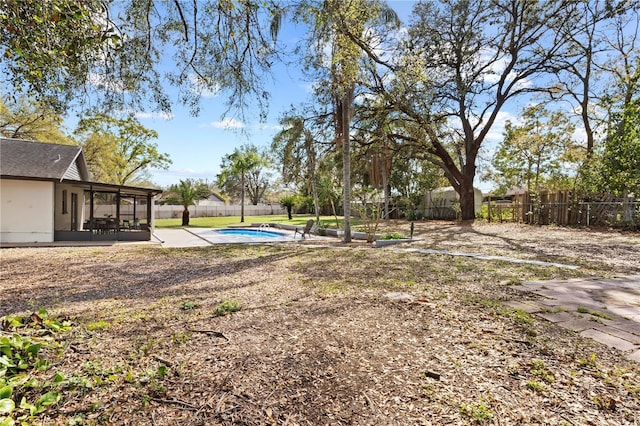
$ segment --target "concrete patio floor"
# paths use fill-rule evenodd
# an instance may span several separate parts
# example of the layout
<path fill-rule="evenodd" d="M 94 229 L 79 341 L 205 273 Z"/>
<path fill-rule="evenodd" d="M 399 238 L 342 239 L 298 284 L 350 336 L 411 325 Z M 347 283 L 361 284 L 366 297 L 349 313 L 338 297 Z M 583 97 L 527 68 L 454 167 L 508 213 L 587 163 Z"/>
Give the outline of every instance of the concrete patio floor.
<path fill-rule="evenodd" d="M 247 236 L 224 235 L 216 232 L 211 228 L 181 228 L 177 229 L 157 229 L 155 233 L 155 241 L 160 240 L 161 247 L 170 247 L 174 248 L 185 247 L 189 247 L 208 246 L 216 244 L 243 243 L 262 243 L 262 244 L 300 241 L 304 241 L 300 236 L 300 234 L 294 235 L 294 231 L 282 229 L 273 229 L 273 231 L 283 234 L 283 237 L 271 238 L 259 238 Z M 320 239 L 326 239 L 328 238 L 314 235 L 311 237 L 306 237 L 316 241 Z"/>

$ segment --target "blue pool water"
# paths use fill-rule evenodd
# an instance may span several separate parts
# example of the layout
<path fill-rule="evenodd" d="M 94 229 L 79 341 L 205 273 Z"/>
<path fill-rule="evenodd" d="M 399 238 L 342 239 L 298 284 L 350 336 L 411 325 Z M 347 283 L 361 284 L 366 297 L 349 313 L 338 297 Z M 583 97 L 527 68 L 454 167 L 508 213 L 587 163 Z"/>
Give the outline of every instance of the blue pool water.
<path fill-rule="evenodd" d="M 272 238 L 281 238 L 287 235 L 282 233 L 277 232 L 264 230 L 260 229 L 238 228 L 228 228 L 224 229 L 220 229 L 215 231 L 225 235 L 254 237 L 267 239 Z"/>

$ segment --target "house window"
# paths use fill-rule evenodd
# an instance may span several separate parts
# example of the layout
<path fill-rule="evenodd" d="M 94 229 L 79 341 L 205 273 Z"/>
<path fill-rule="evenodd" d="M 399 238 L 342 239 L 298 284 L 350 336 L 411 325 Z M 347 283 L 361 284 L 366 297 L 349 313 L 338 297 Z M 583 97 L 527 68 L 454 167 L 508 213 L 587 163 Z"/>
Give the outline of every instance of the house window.
<path fill-rule="evenodd" d="M 66 214 L 68 213 L 67 190 L 63 190 L 62 193 L 62 214 Z"/>

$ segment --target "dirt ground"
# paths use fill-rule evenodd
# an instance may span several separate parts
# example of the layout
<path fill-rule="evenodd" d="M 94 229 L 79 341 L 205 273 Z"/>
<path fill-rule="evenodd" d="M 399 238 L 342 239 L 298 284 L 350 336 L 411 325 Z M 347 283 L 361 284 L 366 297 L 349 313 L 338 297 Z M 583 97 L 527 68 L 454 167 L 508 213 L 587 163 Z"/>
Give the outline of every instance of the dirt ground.
<path fill-rule="evenodd" d="M 502 225 L 438 223 L 416 223 L 413 247 L 492 254 L 580 265 L 576 270 L 431 254 L 409 253 L 370 248 L 362 243 L 321 248 L 312 244 L 234 245 L 181 249 L 125 245 L 106 247 L 8 249 L 0 250 L 0 315 L 26 315 L 43 307 L 54 317 L 71 321 L 71 329 L 48 337 L 60 345 L 42 349 L 51 362 L 49 370 L 32 373 L 41 383 L 49 383 L 56 372 L 66 378 L 55 385 L 63 399 L 32 419 L 35 424 L 192 425 L 429 425 L 456 424 L 635 425 L 640 423 L 640 364 L 625 359 L 622 353 L 501 303 L 525 295 L 513 288 L 526 280 L 618 275 L 640 271 L 640 234 Z M 223 315 L 219 305 L 236 301 L 240 310 Z M 409 224 L 393 222 L 384 229 L 409 233 Z M 39 332 L 5 326 L 0 335 Z M 28 399 L 37 397 L 38 387 L 21 391 Z"/>
<path fill-rule="evenodd" d="M 415 222 L 414 237 L 423 240 L 410 246 L 446 250 L 487 254 L 539 260 L 578 265 L 590 268 L 610 269 L 620 273 L 634 273 L 640 271 L 640 232 L 624 232 L 608 229 L 592 229 L 524 225 L 508 223 L 489 224 L 485 223 L 464 224 L 453 222 L 431 222 Z M 410 235 L 410 225 L 402 221 L 391 221 L 388 225 L 381 223 L 381 232 L 399 229 L 405 235 Z"/>

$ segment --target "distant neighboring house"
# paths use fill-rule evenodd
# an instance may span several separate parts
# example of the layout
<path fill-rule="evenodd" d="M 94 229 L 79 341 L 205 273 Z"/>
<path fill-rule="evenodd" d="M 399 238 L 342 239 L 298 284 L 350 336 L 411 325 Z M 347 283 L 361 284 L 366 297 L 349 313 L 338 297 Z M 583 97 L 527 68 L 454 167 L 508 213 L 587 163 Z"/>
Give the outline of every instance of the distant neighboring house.
<path fill-rule="evenodd" d="M 162 190 L 108 184 L 90 181 L 84 154 L 79 146 L 52 144 L 14 139 L 0 138 L 0 243 L 112 240 L 150 240 L 153 229 L 153 199 Z"/>
<path fill-rule="evenodd" d="M 459 195 L 452 186 L 433 189 L 426 192 L 422 203 L 421 208 L 424 213 L 425 218 L 430 219 L 454 220 L 459 216 L 460 208 L 460 199 Z M 474 210 L 476 214 L 480 214 L 482 209 L 483 195 L 481 190 L 474 187 Z"/>
<path fill-rule="evenodd" d="M 515 197 L 522 196 L 528 192 L 527 188 L 521 187 L 512 187 L 512 188 L 505 192 L 505 198 L 512 199 Z"/>
<path fill-rule="evenodd" d="M 223 206 L 225 205 L 225 201 L 217 195 L 215 194 L 211 194 L 206 199 L 198 200 L 197 203 L 198 206 Z"/>

